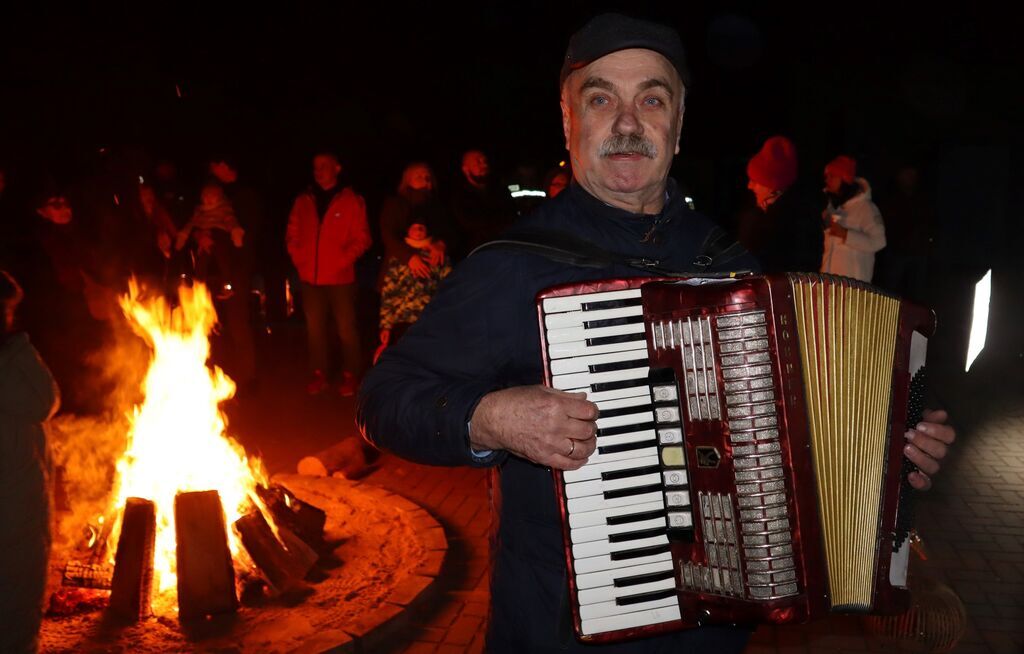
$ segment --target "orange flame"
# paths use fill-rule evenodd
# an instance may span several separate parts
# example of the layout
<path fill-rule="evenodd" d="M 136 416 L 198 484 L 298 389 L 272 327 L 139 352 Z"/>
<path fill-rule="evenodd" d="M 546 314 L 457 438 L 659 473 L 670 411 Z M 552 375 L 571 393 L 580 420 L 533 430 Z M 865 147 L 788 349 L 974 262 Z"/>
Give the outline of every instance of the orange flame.
<path fill-rule="evenodd" d="M 119 299 L 123 311 L 135 331 L 152 347 L 152 357 L 143 385 L 145 401 L 134 408 L 126 452 L 118 462 L 113 508 L 119 512 L 128 497 L 146 498 L 156 503 L 157 529 L 154 557 L 154 611 L 163 612 L 176 606 L 176 562 L 173 506 L 176 493 L 188 491 L 218 490 L 228 525 L 232 524 L 256 500 L 255 485 L 266 485 L 266 474 L 259 459 L 249 459 L 241 446 L 226 434 L 226 419 L 218 405 L 234 395 L 235 385 L 220 368 L 208 366 L 210 347 L 208 336 L 218 320 L 210 294 L 203 284 L 179 287 L 179 306 L 172 309 L 164 297 L 142 298 L 138 284 L 132 279 L 128 294 Z M 232 554 L 238 559 L 242 551 L 238 536 L 229 526 L 228 533 Z"/>

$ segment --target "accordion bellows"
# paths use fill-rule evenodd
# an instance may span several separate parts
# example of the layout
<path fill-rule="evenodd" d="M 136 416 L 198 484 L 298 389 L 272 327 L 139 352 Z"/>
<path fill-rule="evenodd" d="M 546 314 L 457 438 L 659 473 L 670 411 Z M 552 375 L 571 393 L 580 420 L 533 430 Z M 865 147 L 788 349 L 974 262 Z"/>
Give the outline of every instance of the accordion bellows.
<path fill-rule="evenodd" d="M 934 330 L 933 314 L 857 281 L 822 275 L 794 274 L 682 280 L 621 279 L 552 288 L 537 296 L 547 383 L 554 388 L 585 393 L 599 406 L 598 449 L 581 470 L 554 473 L 563 517 L 576 634 L 585 641 L 603 642 L 707 624 L 805 621 L 837 610 L 887 614 L 906 607 L 907 535 L 912 517 L 906 474 L 912 469 L 902 455 L 903 431 L 920 419 L 926 337 Z"/>

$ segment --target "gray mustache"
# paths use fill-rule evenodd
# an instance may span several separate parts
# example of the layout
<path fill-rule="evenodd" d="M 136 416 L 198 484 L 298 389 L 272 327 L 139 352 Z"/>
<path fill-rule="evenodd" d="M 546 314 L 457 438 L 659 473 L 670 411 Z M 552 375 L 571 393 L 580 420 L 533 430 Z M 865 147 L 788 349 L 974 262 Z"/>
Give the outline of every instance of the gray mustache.
<path fill-rule="evenodd" d="M 601 146 L 598 153 L 600 157 L 607 157 L 612 155 L 625 154 L 639 154 L 648 158 L 655 158 L 657 155 L 657 149 L 654 144 L 640 136 L 635 134 L 627 135 L 616 135 L 609 138 L 604 141 Z"/>

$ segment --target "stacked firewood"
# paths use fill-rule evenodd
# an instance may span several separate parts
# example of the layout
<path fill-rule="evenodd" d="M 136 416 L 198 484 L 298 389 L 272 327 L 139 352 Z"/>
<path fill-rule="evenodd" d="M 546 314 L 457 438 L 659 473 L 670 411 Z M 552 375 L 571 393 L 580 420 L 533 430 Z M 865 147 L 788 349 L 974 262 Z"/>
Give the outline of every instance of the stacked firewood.
<path fill-rule="evenodd" d="M 242 585 L 245 593 L 271 597 L 308 594 L 312 590 L 305 580 L 327 549 L 324 538 L 325 512 L 301 500 L 281 485 L 273 485 L 269 488 L 259 488 L 249 511 L 232 524 L 255 568 L 241 571 L 241 583 L 236 583 L 235 565 L 229 551 L 227 528 L 219 495 L 216 491 L 178 493 L 174 504 L 177 545 L 177 587 L 180 620 L 188 621 L 236 611 L 239 605 L 237 586 Z M 64 576 L 64 585 L 110 589 L 109 611 L 121 619 L 138 620 L 151 614 L 150 606 L 156 521 L 155 505 L 146 499 L 129 498 L 126 503 L 112 572 L 98 564 L 69 563 Z"/>

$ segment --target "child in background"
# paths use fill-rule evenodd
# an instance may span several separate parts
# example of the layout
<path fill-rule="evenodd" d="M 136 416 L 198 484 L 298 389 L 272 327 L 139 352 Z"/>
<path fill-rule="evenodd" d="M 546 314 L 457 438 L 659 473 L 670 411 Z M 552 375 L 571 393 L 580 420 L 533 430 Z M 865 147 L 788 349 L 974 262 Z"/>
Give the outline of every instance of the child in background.
<path fill-rule="evenodd" d="M 414 276 L 408 264 L 392 256 L 387 261 L 381 292 L 380 315 L 380 344 L 374 356 L 374 363 L 386 347 L 397 342 L 411 325 L 416 321 L 435 293 L 439 284 L 451 271 L 450 259 L 445 257 L 440 265 L 430 267 L 428 276 L 424 278 Z M 420 258 L 429 265 L 431 256 L 438 248 L 423 224 L 415 223 L 409 227 L 405 240 L 408 245 L 419 251 Z"/>
<path fill-rule="evenodd" d="M 192 235 L 201 253 L 208 253 L 213 249 L 214 230 L 220 230 L 230 235 L 231 241 L 235 248 L 242 248 L 244 231 L 238 222 L 233 208 L 220 185 L 208 184 L 201 190 L 200 203 L 196 208 L 191 219 L 177 234 L 176 249 L 181 250 Z"/>

